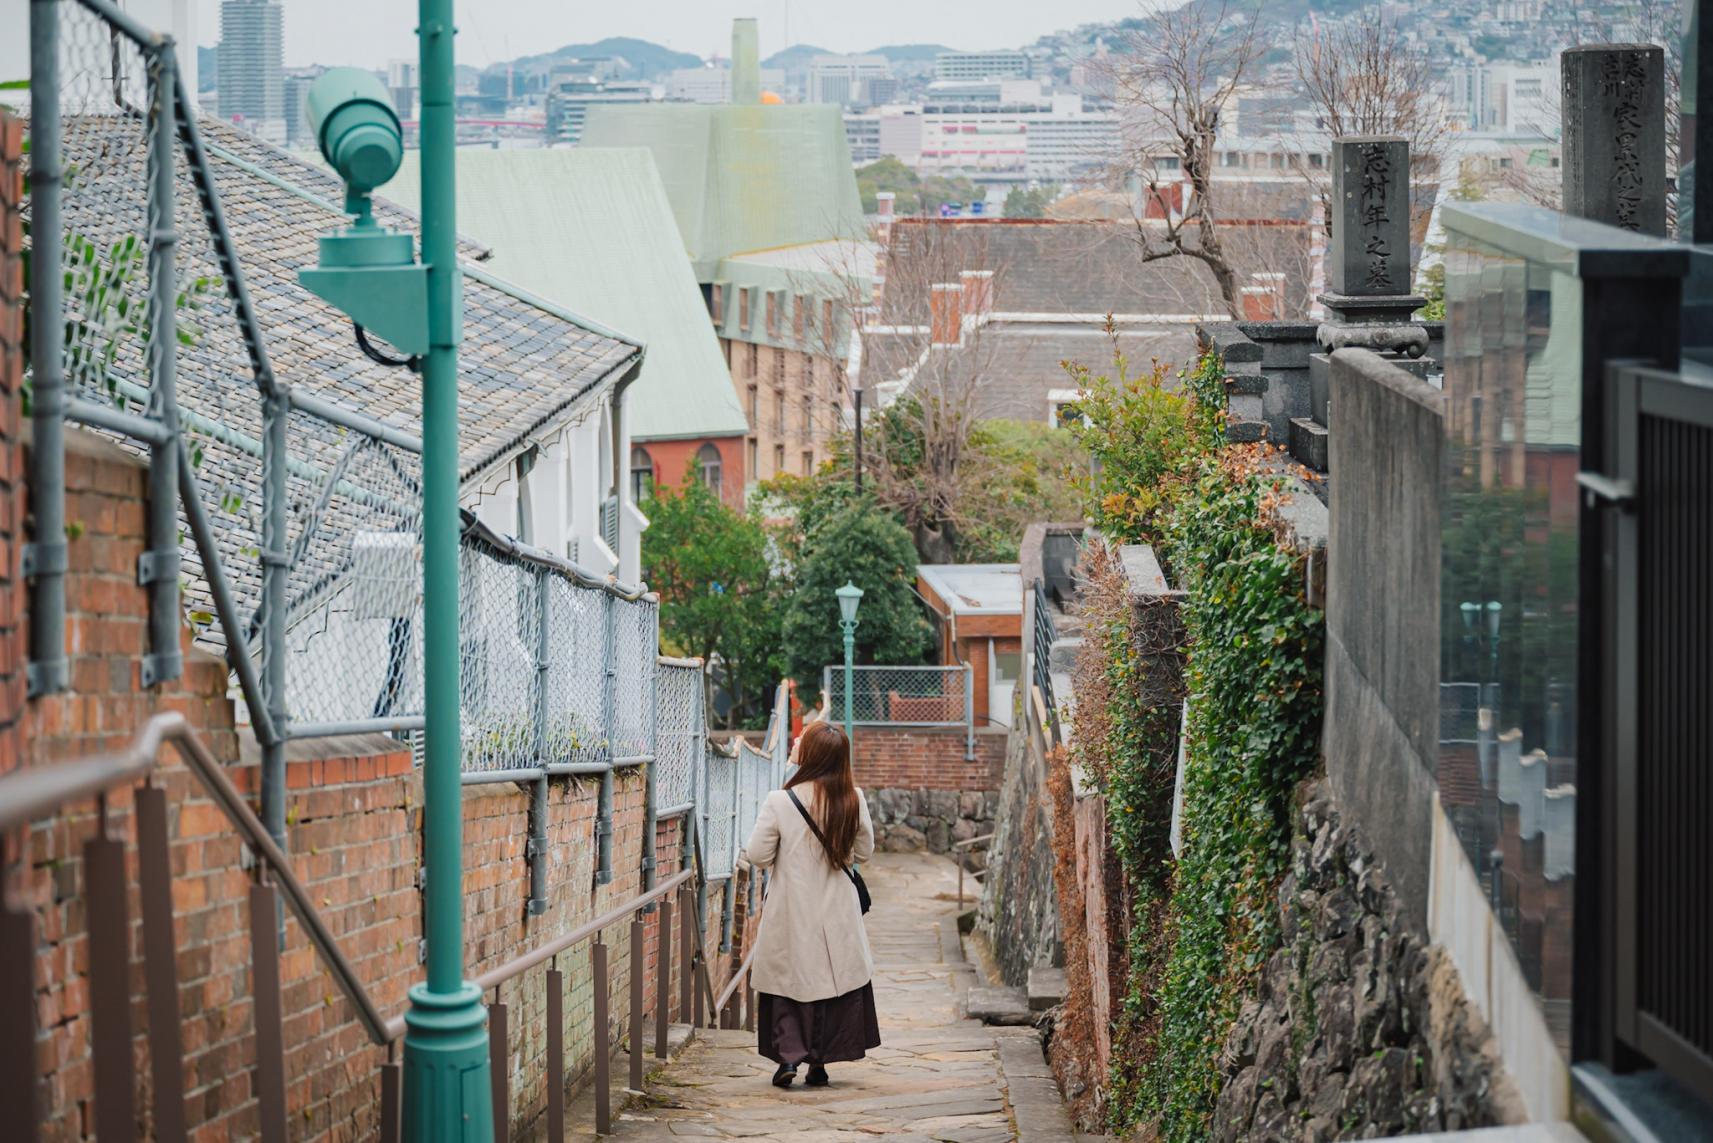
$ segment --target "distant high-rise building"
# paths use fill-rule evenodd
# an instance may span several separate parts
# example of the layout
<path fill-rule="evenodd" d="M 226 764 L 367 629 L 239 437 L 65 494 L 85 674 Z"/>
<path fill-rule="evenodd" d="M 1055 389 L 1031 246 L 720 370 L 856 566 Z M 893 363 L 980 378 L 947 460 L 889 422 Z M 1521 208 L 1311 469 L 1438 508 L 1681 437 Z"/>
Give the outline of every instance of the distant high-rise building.
<path fill-rule="evenodd" d="M 869 85 L 878 80 L 888 84 L 891 80 L 889 62 L 883 55 L 820 55 L 813 58 L 809 66 L 808 102 L 836 104 L 842 106 L 867 106 L 874 103 Z"/>
<path fill-rule="evenodd" d="M 415 109 L 420 85 L 418 75 L 419 65 L 416 59 L 395 59 L 388 62 L 387 86 L 396 108 L 401 117 L 407 119 L 416 119 Z"/>
<path fill-rule="evenodd" d="M 589 108 L 594 105 L 648 103 L 657 99 L 652 84 L 604 79 L 597 74 L 575 72 L 569 75 L 557 74 L 552 78 L 546 100 L 546 128 L 549 141 L 573 145 L 580 142 Z"/>
<path fill-rule="evenodd" d="M 282 6 L 275 0 L 223 0 L 221 7 L 221 35 L 217 67 L 220 116 L 274 142 L 285 142 L 287 118 L 284 85 Z"/>
<path fill-rule="evenodd" d="M 1031 73 L 1031 61 L 1025 53 L 1020 51 L 988 51 L 984 52 L 942 52 L 937 54 L 935 62 L 935 77 L 939 80 L 965 81 L 1020 77 L 1027 78 Z"/>
<path fill-rule="evenodd" d="M 317 65 L 308 67 L 286 69 L 283 81 L 285 121 L 284 144 L 293 148 L 310 148 L 315 145 L 308 122 L 307 109 L 307 96 L 310 87 L 327 69 Z"/>

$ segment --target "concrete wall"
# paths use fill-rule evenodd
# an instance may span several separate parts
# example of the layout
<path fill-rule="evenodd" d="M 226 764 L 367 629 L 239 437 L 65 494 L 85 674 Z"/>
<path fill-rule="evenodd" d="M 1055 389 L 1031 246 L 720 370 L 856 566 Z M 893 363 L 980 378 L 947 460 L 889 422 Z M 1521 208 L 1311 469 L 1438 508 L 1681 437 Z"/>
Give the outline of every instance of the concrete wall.
<path fill-rule="evenodd" d="M 1340 801 L 1371 836 L 1414 921 L 1426 920 L 1437 753 L 1440 541 L 1440 470 L 1443 439 L 1440 392 L 1367 350 L 1345 350 L 1333 355 L 1332 398 L 1338 409 L 1339 430 L 1330 437 L 1334 469 L 1329 501 L 1326 753 L 1328 776 Z"/>
<path fill-rule="evenodd" d="M 1197 328 L 1202 341 L 1221 354 L 1226 366 L 1231 402 L 1232 436 L 1240 440 L 1257 439 L 1257 430 L 1264 430 L 1266 439 L 1282 446 L 1289 445 L 1289 420 L 1311 414 L 1309 356 L 1321 352 L 1314 322 L 1244 322 L 1205 323 Z M 1444 323 L 1422 322 L 1429 334 L 1428 356 L 1439 360 L 1443 351 Z"/>

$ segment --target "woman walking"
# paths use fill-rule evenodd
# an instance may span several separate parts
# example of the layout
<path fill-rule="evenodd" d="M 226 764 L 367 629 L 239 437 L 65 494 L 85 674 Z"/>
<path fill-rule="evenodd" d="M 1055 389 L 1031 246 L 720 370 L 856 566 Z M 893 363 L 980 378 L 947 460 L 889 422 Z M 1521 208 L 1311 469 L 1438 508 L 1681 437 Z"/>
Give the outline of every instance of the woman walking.
<path fill-rule="evenodd" d="M 778 1065 L 772 1083 L 789 1087 L 802 1063 L 810 1065 L 805 1081 L 810 1087 L 828 1084 L 827 1064 L 860 1059 L 880 1041 L 872 984 L 873 965 L 852 864 L 866 861 L 873 855 L 874 835 L 866 801 L 853 782 L 848 741 L 843 731 L 829 722 L 809 724 L 792 752 L 798 768 L 784 789 L 768 794 L 744 852 L 751 867 L 771 870 L 752 969 L 752 984 L 759 995 L 758 1052 Z"/>

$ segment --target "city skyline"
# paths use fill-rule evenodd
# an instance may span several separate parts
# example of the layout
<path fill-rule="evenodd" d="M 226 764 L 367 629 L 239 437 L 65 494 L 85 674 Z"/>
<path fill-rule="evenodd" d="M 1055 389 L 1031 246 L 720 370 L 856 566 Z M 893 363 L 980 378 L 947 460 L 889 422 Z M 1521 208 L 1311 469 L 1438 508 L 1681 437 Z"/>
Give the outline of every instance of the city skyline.
<path fill-rule="evenodd" d="M 625 35 L 705 57 L 729 52 L 731 20 L 749 15 L 759 19 L 763 56 L 803 42 L 837 52 L 859 52 L 887 44 L 936 43 L 961 50 L 1019 47 L 1049 33 L 1084 23 L 1122 19 L 1153 7 L 1144 0 L 1065 0 L 1048 10 L 1022 0 L 1002 0 L 983 9 L 979 20 L 970 19 L 968 9 L 945 2 L 927 5 L 909 0 L 869 0 L 861 6 L 834 5 L 824 0 L 744 0 L 740 3 L 699 0 L 648 0 L 643 5 L 606 8 L 560 0 L 506 0 L 505 4 L 465 5 L 459 12 L 458 62 L 478 67 L 571 44 Z M 333 0 L 288 0 L 285 6 L 285 65 L 319 64 L 382 67 L 391 58 L 414 55 L 414 0 L 376 0 L 358 7 Z M 219 43 L 219 0 L 196 0 L 196 41 L 211 48 Z"/>

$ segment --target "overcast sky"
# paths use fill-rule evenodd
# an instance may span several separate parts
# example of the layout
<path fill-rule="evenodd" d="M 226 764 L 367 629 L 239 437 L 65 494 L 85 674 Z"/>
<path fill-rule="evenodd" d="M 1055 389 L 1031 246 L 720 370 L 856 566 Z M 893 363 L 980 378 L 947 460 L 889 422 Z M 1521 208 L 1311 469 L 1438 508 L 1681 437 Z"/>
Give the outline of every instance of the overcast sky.
<path fill-rule="evenodd" d="M 458 0 L 458 62 L 478 65 L 612 36 L 633 36 L 702 56 L 729 51 L 731 20 L 741 15 L 758 17 L 764 57 L 795 41 L 837 51 L 858 51 L 886 44 L 932 42 L 963 49 L 1022 46 L 1040 35 L 1086 22 L 1119 18 L 1137 13 L 1139 0 Z M 415 0 L 284 0 L 285 64 L 293 67 L 315 63 L 381 66 L 389 59 L 415 56 Z M 219 39 L 219 0 L 197 0 L 197 40 L 212 47 Z"/>

